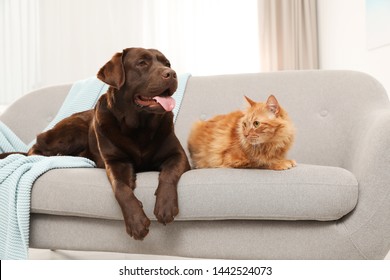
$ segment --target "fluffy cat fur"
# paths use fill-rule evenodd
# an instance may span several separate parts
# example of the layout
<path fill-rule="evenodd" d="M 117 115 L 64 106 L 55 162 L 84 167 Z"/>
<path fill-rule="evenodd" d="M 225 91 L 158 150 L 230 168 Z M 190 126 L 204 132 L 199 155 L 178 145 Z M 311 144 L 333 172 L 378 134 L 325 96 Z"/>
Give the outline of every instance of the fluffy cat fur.
<path fill-rule="evenodd" d="M 245 168 L 260 168 L 276 170 L 284 170 L 296 166 L 296 162 L 285 158 L 288 151 L 293 144 L 295 132 L 294 127 L 286 112 L 279 104 L 275 97 L 271 94 L 265 103 L 261 102 L 256 102 L 245 96 L 249 106 L 246 111 L 237 111 L 224 115 L 218 115 L 207 121 L 199 121 L 194 124 L 189 137 L 188 145 L 194 168 L 214 168 L 218 167 Z"/>

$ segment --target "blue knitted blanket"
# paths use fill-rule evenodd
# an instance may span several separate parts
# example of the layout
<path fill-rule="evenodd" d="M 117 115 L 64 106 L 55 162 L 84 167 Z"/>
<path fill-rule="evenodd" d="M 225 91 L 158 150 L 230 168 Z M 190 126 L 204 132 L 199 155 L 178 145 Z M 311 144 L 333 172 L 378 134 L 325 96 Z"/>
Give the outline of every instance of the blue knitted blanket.
<path fill-rule="evenodd" d="M 36 179 L 44 173 L 52 169 L 59 168 L 79 168 L 83 167 L 88 168 L 95 167 L 94 162 L 88 159 L 80 157 L 62 156 L 46 157 L 40 156 L 31 156 L 27 157 L 19 154 L 13 154 L 0 161 L 0 259 L 28 259 L 31 188 Z M 73 85 L 56 116 L 50 124 L 46 127 L 44 131 L 50 129 L 58 122 L 74 113 L 90 109 L 94 107 L 99 97 L 107 91 L 108 86 L 95 77 L 89 79 L 77 82 Z M 27 145 L 4 124 L 0 121 L 0 153 L 19 151 L 20 152 L 27 152 L 30 147 L 35 143 L 35 140 Z M 176 120 L 181 104 L 189 74 L 184 74 L 179 76 L 179 84 L 178 89 L 173 96 L 176 102 L 176 106 L 173 112 Z"/>

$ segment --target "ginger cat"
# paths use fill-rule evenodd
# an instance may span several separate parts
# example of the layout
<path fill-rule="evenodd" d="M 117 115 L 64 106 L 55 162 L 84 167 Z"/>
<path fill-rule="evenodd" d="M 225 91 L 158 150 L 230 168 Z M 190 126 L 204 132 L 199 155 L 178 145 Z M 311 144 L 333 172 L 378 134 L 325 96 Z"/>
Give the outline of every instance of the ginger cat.
<path fill-rule="evenodd" d="M 249 106 L 246 111 L 236 111 L 226 115 L 219 115 L 207 121 L 199 121 L 195 123 L 190 134 L 188 142 L 188 146 L 193 163 L 194 168 L 214 168 L 218 167 L 245 168 L 259 168 L 277 170 L 284 170 L 296 166 L 296 162 L 285 158 L 287 152 L 293 144 L 295 132 L 294 127 L 286 112 L 279 104 L 276 98 L 271 94 L 265 103 L 253 101 L 245 96 Z"/>

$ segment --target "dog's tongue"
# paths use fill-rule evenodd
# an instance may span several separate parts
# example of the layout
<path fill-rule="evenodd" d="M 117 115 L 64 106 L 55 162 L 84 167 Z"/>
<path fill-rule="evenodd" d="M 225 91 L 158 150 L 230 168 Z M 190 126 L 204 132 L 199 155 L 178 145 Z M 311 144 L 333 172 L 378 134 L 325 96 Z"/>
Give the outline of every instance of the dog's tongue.
<path fill-rule="evenodd" d="M 172 111 L 174 109 L 175 105 L 175 100 L 171 97 L 165 97 L 155 96 L 153 99 L 157 102 L 163 107 L 165 111 Z"/>

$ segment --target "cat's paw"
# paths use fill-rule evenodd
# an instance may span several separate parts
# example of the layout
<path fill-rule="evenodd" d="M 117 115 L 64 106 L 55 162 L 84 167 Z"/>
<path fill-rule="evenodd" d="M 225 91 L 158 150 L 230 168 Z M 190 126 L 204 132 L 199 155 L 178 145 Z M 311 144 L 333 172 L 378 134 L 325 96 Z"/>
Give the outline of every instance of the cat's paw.
<path fill-rule="evenodd" d="M 270 165 L 269 169 L 276 170 L 285 170 L 290 169 L 296 166 L 297 164 L 295 160 L 282 160 L 277 162 L 276 162 L 271 165 Z"/>

